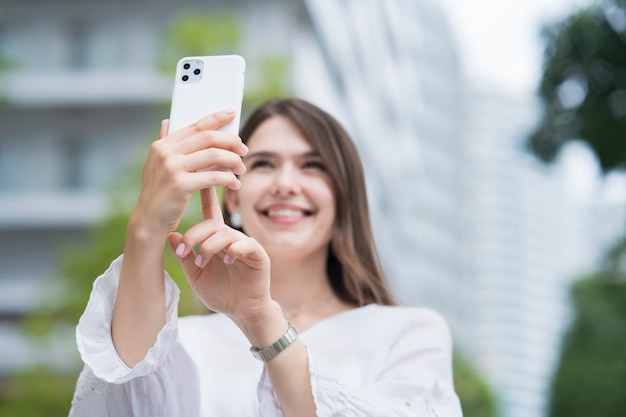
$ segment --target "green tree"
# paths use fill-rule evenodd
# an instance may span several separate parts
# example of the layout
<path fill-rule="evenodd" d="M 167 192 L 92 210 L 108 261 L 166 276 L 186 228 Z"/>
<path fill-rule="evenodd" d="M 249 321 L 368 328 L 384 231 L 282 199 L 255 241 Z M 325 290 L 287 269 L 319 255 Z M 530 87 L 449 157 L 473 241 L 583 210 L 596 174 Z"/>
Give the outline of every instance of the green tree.
<path fill-rule="evenodd" d="M 626 238 L 610 252 L 606 266 L 591 276 L 578 281 L 572 288 L 575 314 L 571 325 L 563 341 L 562 352 L 553 381 L 550 405 L 550 416 L 555 417 L 599 416 L 606 417 L 614 417 L 623 416 L 626 409 L 626 396 L 624 386 L 626 377 Z"/>
<path fill-rule="evenodd" d="M 24 333 L 44 343 L 46 337 L 60 325 L 75 326 L 87 303 L 94 279 L 106 269 L 112 260 L 122 253 L 127 222 L 139 189 L 141 168 L 146 154 L 138 156 L 137 163 L 121 174 L 109 189 L 109 215 L 91 228 L 86 242 L 66 244 L 60 251 L 58 281 L 61 285 L 48 289 L 48 301 L 23 322 Z M 159 68 L 166 72 L 172 72 L 176 61 L 183 56 L 237 53 L 243 35 L 243 29 L 233 14 L 190 12 L 175 17 L 165 31 L 163 55 L 159 61 Z M 13 375 L 0 390 L 0 417 L 12 417 L 67 416 L 79 368 L 77 362 L 77 368 L 69 373 L 47 367 L 30 369 Z M 260 70 L 255 85 L 245 87 L 244 106 L 257 103 L 275 97 L 290 94 L 287 81 L 288 67 L 286 58 L 272 55 L 261 55 L 256 57 Z M 173 253 L 168 249 L 165 256 L 165 267 L 181 289 L 180 316 L 208 311 L 196 298 L 189 286 Z M 178 229 L 185 230 L 200 219 L 199 200 L 191 203 Z M 159 135 L 157 130 L 147 135 L 151 140 Z M 256 70 L 254 59 L 251 73 Z"/>
<path fill-rule="evenodd" d="M 626 0 L 614 0 L 576 12 L 561 22 L 545 28 L 543 34 L 546 42 L 543 73 L 539 88 L 539 95 L 544 105 L 545 113 L 535 132 L 529 137 L 528 144 L 531 151 L 545 161 L 550 162 L 554 159 L 563 145 L 572 140 L 583 140 L 597 156 L 603 171 L 626 169 Z"/>
<path fill-rule="evenodd" d="M 475 368 L 458 352 L 456 352 L 453 359 L 454 380 L 455 388 L 460 400 L 464 417 L 495 417 L 497 414 L 497 410 L 495 398 L 493 392 Z"/>
<path fill-rule="evenodd" d="M 177 15 L 167 26 L 163 34 L 163 47 L 159 61 L 159 66 L 165 73 L 174 72 L 174 64 L 182 57 L 189 56 L 230 54 L 239 49 L 243 34 L 243 29 L 235 15 L 231 13 L 224 12 L 217 14 L 208 12 L 188 11 Z"/>
<path fill-rule="evenodd" d="M 174 71 L 173 63 L 184 56 L 230 54 L 240 49 L 240 45 L 244 32 L 235 16 L 231 14 L 190 13 L 181 14 L 173 20 L 164 33 L 164 47 L 159 66 L 166 74 Z M 244 96 L 243 111 L 244 115 L 249 110 L 271 98 L 288 95 L 291 91 L 287 82 L 289 78 L 289 61 L 284 56 L 266 53 L 259 56 L 246 56 L 247 66 L 246 92 Z"/>
<path fill-rule="evenodd" d="M 538 93 L 544 105 L 545 113 L 535 132 L 529 137 L 528 148 L 545 162 L 552 162 L 565 143 L 580 139 L 594 152 L 604 173 L 626 170 L 626 0 L 607 0 L 600 4 L 578 11 L 560 22 L 545 28 L 543 32 L 546 42 L 543 73 Z M 626 281 L 624 270 L 626 254 L 626 236 L 607 254 L 605 263 L 596 273 L 575 282 L 571 290 L 574 312 L 573 320 L 563 340 L 560 359 L 553 378 L 549 409 L 550 417 L 572 417 L 594 415 L 610 417 L 623 415 L 626 403 L 623 385 L 626 377 Z"/>

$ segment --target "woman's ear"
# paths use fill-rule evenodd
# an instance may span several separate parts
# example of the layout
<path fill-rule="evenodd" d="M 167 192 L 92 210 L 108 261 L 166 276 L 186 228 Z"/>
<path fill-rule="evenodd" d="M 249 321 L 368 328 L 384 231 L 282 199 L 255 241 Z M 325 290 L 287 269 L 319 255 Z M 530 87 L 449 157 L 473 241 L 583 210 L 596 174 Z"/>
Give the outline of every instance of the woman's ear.
<path fill-rule="evenodd" d="M 238 197 L 237 192 L 226 187 L 224 189 L 224 203 L 229 213 L 232 213 L 239 210 Z"/>

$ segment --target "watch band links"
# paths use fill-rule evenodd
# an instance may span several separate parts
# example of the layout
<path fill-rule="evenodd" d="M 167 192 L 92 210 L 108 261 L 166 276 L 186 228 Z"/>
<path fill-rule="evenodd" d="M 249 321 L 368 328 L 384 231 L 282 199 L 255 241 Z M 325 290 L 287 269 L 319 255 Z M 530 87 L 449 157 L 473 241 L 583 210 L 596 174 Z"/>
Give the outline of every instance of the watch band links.
<path fill-rule="evenodd" d="M 288 321 L 289 326 L 288 330 L 274 343 L 271 345 L 261 349 L 253 346 L 250 349 L 253 356 L 257 359 L 261 361 L 266 362 L 270 360 L 276 356 L 294 342 L 297 338 L 297 332 L 294 326 Z"/>

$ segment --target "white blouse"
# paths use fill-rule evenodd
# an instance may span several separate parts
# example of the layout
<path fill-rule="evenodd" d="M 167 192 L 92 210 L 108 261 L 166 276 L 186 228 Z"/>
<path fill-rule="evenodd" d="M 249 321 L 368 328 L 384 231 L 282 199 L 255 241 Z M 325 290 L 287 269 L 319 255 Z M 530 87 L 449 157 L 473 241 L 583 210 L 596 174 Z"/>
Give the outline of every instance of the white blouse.
<path fill-rule="evenodd" d="M 118 357 L 111 338 L 111 320 L 121 264 L 121 256 L 96 280 L 86 309 L 78 324 L 76 333 L 78 349 L 85 366 L 79 377 L 69 417 L 131 416 L 222 417 L 284 416 L 262 364 L 251 356 L 247 339 L 231 320 L 220 314 L 177 318 L 178 288 L 166 273 L 167 322 L 145 359 L 131 369 Z M 308 351 L 311 383 L 318 416 L 367 416 L 372 417 L 415 416 L 462 417 L 461 408 L 453 387 L 451 364 L 452 344 L 448 326 L 439 315 L 429 309 L 409 307 L 389 307 L 372 304 L 341 313 L 326 319 L 299 334 Z"/>

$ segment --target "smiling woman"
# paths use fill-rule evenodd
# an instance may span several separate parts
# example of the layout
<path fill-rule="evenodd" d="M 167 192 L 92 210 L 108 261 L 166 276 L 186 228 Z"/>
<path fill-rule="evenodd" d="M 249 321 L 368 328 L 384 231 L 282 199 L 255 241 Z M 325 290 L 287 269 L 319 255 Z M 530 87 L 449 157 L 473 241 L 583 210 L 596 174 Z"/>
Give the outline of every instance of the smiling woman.
<path fill-rule="evenodd" d="M 394 306 L 378 259 L 370 225 L 363 169 L 354 144 L 336 120 L 318 107 L 298 99 L 281 99 L 265 103 L 251 115 L 239 138 L 215 130 L 233 119 L 233 113 L 217 113 L 168 136 L 165 122 L 160 139 L 154 142 L 144 168 L 140 197 L 129 222 L 124 253 L 97 281 L 77 330 L 77 341 L 85 366 L 77 384 L 71 415 L 198 416 L 461 416 L 460 406 L 452 384 L 451 359 L 452 345 L 448 326 L 438 314 L 427 309 Z M 215 315 L 176 318 L 178 290 L 163 269 L 163 243 L 169 240 L 195 293 Z M 193 192 L 201 191 L 204 220 L 182 234 L 174 232 Z M 218 205 L 215 186 L 226 186 L 223 209 Z M 230 227 L 230 215 L 240 218 L 241 228 Z M 217 165 L 230 171 L 205 171 L 198 169 Z"/>
<path fill-rule="evenodd" d="M 239 190 L 224 193 L 229 212 L 240 211 L 245 232 L 259 241 L 276 265 L 277 257 L 281 251 L 292 258 L 326 257 L 327 248 L 332 235 L 335 215 L 335 202 L 330 178 L 317 154 L 312 151 L 312 147 L 295 126 L 285 117 L 274 117 L 262 123 L 247 142 L 250 151 L 243 159 L 248 168 L 247 172 L 239 177 L 242 185 Z M 320 273 L 326 274 L 323 268 Z"/>
<path fill-rule="evenodd" d="M 269 101 L 252 114 L 240 133 L 244 143 L 251 143 L 255 137 L 262 137 L 264 132 L 269 136 L 278 135 L 274 146 L 279 148 L 288 144 L 295 148 L 297 142 L 301 148 L 302 164 L 311 175 L 318 173 L 327 183 L 333 194 L 333 202 L 329 204 L 334 212 L 334 229 L 327 261 L 327 272 L 334 291 L 347 303 L 360 306 L 371 303 L 390 305 L 394 303 L 385 282 L 384 275 L 378 259 L 371 229 L 363 169 L 357 150 L 346 131 L 333 117 L 302 99 Z M 228 221 L 231 206 L 224 209 Z M 255 155 L 246 155 L 250 158 Z"/>

